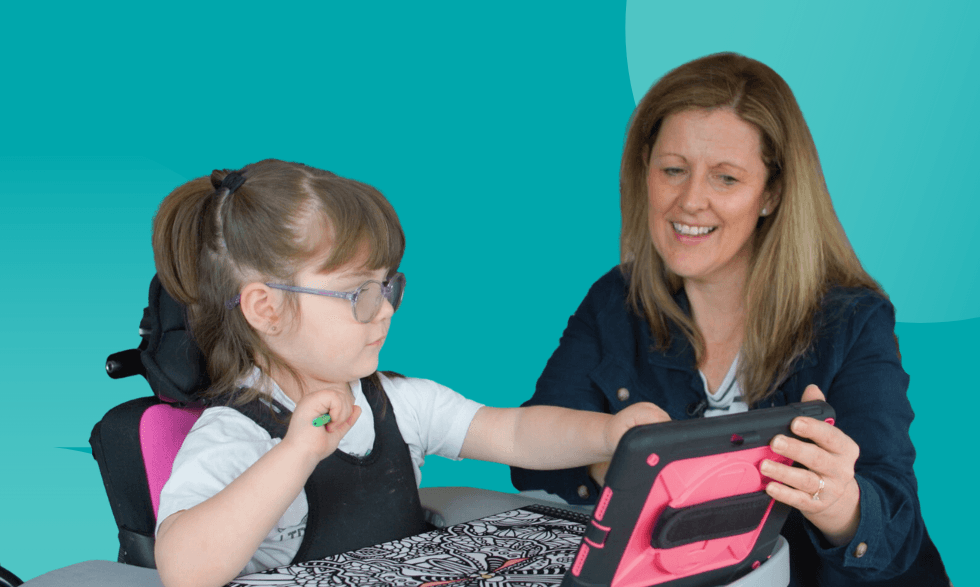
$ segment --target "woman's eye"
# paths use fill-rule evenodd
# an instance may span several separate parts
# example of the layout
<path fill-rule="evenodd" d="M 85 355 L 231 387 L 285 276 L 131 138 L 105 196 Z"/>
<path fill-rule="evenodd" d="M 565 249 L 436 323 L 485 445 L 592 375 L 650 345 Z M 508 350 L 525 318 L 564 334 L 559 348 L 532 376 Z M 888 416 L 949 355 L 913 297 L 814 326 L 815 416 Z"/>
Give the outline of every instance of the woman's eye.
<path fill-rule="evenodd" d="M 669 177 L 674 177 L 682 174 L 683 170 L 680 168 L 669 167 L 663 169 L 663 173 Z"/>
<path fill-rule="evenodd" d="M 720 176 L 719 176 L 723 184 L 728 185 L 733 185 L 739 181 L 735 178 L 729 175 L 722 175 Z"/>

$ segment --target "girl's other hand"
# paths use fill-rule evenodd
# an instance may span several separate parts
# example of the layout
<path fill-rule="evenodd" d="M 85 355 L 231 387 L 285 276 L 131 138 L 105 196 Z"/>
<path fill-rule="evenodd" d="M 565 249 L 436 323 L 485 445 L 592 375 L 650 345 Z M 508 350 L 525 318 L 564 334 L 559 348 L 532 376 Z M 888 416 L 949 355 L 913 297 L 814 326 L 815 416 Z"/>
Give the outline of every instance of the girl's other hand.
<path fill-rule="evenodd" d="M 855 463 L 859 455 L 859 447 L 852 439 L 839 429 L 823 421 L 805 417 L 796 417 L 790 427 L 797 436 L 809 439 L 811 443 L 780 435 L 774 438 L 771 444 L 772 451 L 789 458 L 807 468 L 791 467 L 765 459 L 761 466 L 762 474 L 772 479 L 765 489 L 772 498 L 798 509 L 833 544 L 839 546 L 848 543 L 854 535 L 860 521 L 860 491 L 854 476 Z M 814 385 L 809 385 L 803 394 L 802 401 L 826 400 L 824 394 Z"/>
<path fill-rule="evenodd" d="M 604 433 L 607 450 L 610 458 L 615 451 L 621 438 L 633 426 L 666 422 L 671 420 L 668 414 L 656 405 L 649 402 L 640 402 L 631 405 L 613 416 L 606 424 Z M 604 478 L 605 470 L 601 472 Z"/>
<path fill-rule="evenodd" d="M 355 405 L 353 396 L 347 383 L 321 390 L 306 395 L 298 402 L 290 420 L 286 435 L 282 442 L 294 449 L 306 452 L 317 462 L 327 457 L 335 450 L 344 436 L 350 429 L 361 413 L 361 408 Z M 314 426 L 313 420 L 325 413 L 330 413 L 331 421 L 323 427 Z"/>

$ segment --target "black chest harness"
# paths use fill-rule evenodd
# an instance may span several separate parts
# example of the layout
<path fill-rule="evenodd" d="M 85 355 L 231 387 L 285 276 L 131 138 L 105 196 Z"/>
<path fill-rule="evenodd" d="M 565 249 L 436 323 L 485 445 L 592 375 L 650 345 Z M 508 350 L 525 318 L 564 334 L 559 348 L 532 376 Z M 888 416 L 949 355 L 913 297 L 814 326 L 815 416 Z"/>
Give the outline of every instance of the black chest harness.
<path fill-rule="evenodd" d="M 292 562 L 297 563 L 316 559 L 421 533 L 431 529 L 425 521 L 419 497 L 411 456 L 398 428 L 396 419 L 383 389 L 369 377 L 361 380 L 362 388 L 373 413 L 375 438 L 371 452 L 361 459 L 337 450 L 319 463 L 305 484 L 309 511 L 302 543 Z M 241 406 L 231 406 L 254 421 L 268 432 L 272 438 L 284 438 L 288 423 L 285 417 L 290 412 L 273 400 L 273 405 L 284 417 L 278 422 L 267 405 L 258 400 Z"/>

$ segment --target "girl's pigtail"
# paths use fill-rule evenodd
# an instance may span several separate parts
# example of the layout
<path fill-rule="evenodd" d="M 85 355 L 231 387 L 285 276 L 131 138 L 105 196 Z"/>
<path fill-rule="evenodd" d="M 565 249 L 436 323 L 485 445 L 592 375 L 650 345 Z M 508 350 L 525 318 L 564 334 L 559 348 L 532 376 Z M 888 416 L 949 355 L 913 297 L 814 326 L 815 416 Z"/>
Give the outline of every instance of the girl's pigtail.
<path fill-rule="evenodd" d="M 165 290 L 178 301 L 189 308 L 199 300 L 198 264 L 204 244 L 204 228 L 201 224 L 209 220 L 205 209 L 215 189 L 208 177 L 201 177 L 179 186 L 165 198 L 153 220 L 152 242 L 157 273 Z"/>
<path fill-rule="evenodd" d="M 230 218 L 229 196 L 246 181 L 239 172 L 216 170 L 208 177 L 197 178 L 177 188 L 164 199 L 153 221 L 153 247 L 157 272 L 164 289 L 176 300 L 186 307 L 188 322 L 195 341 L 206 358 L 212 387 L 205 391 L 206 395 L 218 396 L 237 389 L 238 381 L 250 372 L 255 351 L 268 352 L 258 335 L 251 329 L 240 311 L 229 311 L 225 304 L 241 286 L 237 265 L 228 253 L 224 237 L 224 225 Z"/>

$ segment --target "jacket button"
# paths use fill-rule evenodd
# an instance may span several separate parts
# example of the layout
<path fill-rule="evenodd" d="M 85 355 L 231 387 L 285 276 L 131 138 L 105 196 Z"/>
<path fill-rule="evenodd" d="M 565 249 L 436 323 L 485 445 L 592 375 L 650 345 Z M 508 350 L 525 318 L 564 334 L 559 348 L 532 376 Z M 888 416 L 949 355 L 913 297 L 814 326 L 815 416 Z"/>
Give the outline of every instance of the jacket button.
<path fill-rule="evenodd" d="M 618 388 L 617 395 L 618 399 L 622 402 L 624 402 L 628 400 L 630 396 L 629 390 L 624 387 Z"/>
<path fill-rule="evenodd" d="M 589 488 L 585 485 L 580 485 L 577 489 L 577 493 L 580 498 L 585 499 L 589 497 L 590 493 Z"/>
<path fill-rule="evenodd" d="M 854 557 L 859 558 L 863 557 L 866 553 L 868 548 L 866 542 L 860 542 L 856 547 L 854 551 Z"/>

